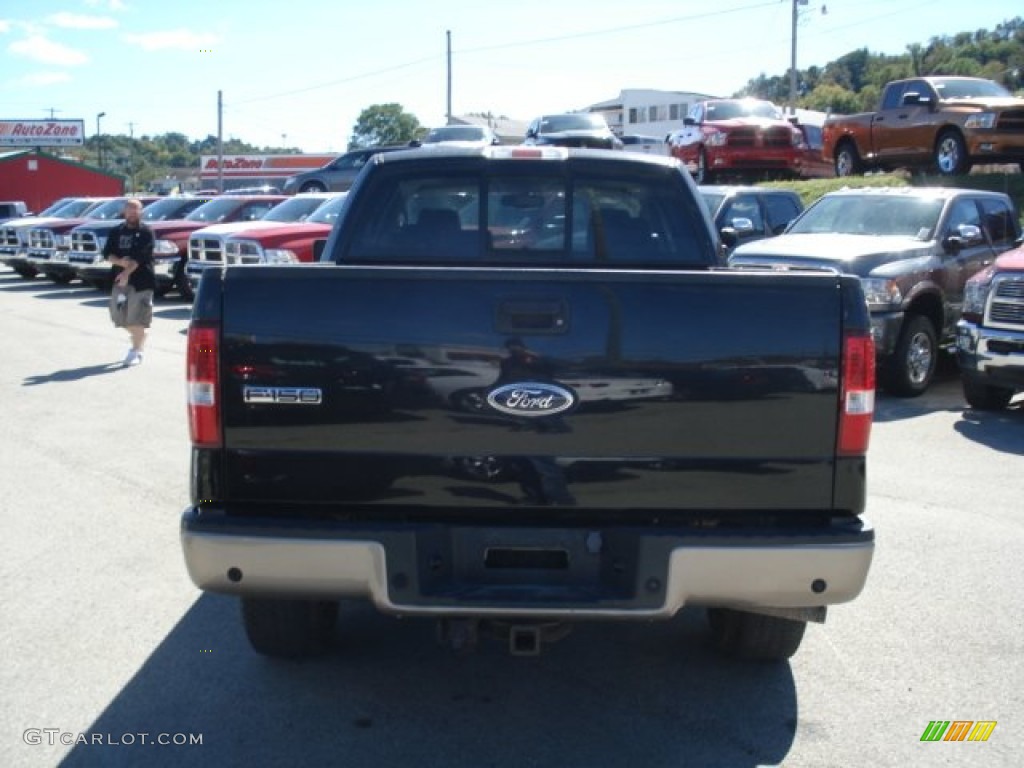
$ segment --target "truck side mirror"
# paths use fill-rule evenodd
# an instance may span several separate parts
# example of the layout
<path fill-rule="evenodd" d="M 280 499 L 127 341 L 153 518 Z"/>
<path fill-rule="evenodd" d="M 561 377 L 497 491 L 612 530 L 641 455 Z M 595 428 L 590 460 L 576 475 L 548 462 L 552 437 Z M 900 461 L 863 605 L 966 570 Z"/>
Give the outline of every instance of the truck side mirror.
<path fill-rule="evenodd" d="M 949 236 L 943 241 L 943 246 L 947 253 L 954 255 L 958 254 L 965 247 L 982 242 L 983 238 L 981 230 L 977 225 L 963 224 L 956 227 L 956 233 Z"/>
<path fill-rule="evenodd" d="M 697 121 L 693 118 L 688 116 L 683 119 L 683 124 L 687 126 L 693 126 L 697 125 Z"/>
<path fill-rule="evenodd" d="M 731 229 L 735 232 L 736 236 L 741 238 L 749 235 L 754 232 L 754 226 L 753 222 L 750 218 L 742 217 L 735 217 L 730 220 L 730 225 L 726 228 Z"/>

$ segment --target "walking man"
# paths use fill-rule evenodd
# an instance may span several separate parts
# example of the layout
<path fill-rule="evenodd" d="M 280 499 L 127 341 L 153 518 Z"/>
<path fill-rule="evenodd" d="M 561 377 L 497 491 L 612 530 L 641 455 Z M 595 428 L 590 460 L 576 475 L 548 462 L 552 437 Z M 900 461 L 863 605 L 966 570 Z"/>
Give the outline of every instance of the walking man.
<path fill-rule="evenodd" d="M 123 362 L 124 367 L 141 365 L 147 329 L 151 326 L 155 283 L 153 255 L 154 237 L 152 230 L 141 221 L 142 203 L 137 199 L 128 199 L 125 204 L 122 223 L 111 230 L 103 250 L 104 257 L 113 265 L 114 281 L 110 302 L 110 313 L 115 327 L 124 327 L 130 335 L 131 346 Z"/>

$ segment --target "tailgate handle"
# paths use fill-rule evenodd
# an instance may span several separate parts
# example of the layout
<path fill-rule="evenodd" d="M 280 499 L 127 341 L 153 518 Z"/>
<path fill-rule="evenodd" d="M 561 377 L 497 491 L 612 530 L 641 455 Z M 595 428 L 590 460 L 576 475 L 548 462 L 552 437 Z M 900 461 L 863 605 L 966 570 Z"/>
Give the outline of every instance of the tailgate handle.
<path fill-rule="evenodd" d="M 497 319 L 497 330 L 504 334 L 530 333 L 537 334 L 552 334 L 565 333 L 568 329 L 568 308 L 563 300 L 509 300 L 501 302 L 498 308 Z"/>

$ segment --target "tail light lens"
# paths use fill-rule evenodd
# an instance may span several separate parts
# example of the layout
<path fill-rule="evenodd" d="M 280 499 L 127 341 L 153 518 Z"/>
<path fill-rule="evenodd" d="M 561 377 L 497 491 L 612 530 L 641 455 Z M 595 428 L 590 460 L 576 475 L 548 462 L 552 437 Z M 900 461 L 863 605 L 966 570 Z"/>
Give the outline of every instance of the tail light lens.
<path fill-rule="evenodd" d="M 870 335 L 852 335 L 845 338 L 843 353 L 841 397 L 837 452 L 841 456 L 856 456 L 865 454 L 868 446 L 874 410 L 876 377 L 875 345 Z"/>
<path fill-rule="evenodd" d="M 202 447 L 220 447 L 222 443 L 220 412 L 218 397 L 219 388 L 218 345 L 218 327 L 190 326 L 187 339 L 187 399 L 191 439 L 194 446 Z"/>

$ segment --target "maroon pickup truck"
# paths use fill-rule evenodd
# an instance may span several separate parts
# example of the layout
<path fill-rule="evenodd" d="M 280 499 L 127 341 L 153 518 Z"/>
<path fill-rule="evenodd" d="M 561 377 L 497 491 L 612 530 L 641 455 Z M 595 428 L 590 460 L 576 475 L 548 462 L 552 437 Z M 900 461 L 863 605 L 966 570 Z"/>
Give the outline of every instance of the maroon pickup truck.
<path fill-rule="evenodd" d="M 277 204 L 290 198 L 283 195 L 222 195 L 211 199 L 181 219 L 154 222 L 150 224 L 155 239 L 154 256 L 158 295 L 162 295 L 177 289 L 182 297 L 191 300 L 193 293 L 185 274 L 189 237 L 192 232 L 215 223 L 237 221 L 258 220 Z M 109 278 L 109 266 L 105 262 L 92 265 L 93 274 L 80 268 L 80 273 L 93 279 Z"/>
<path fill-rule="evenodd" d="M 343 205 L 347 193 L 338 193 L 318 208 L 303 221 L 249 229 L 232 234 L 224 239 L 224 264 L 283 264 L 306 263 L 314 261 L 317 255 L 317 244 L 324 245 Z M 190 269 L 189 278 L 195 290 L 203 272 L 197 269 L 194 274 Z"/>
<path fill-rule="evenodd" d="M 1015 394 L 1024 391 L 1024 245 L 999 256 L 994 263 L 968 281 L 966 285 L 962 316 L 958 324 L 957 349 L 965 399 L 971 407 L 980 410 L 999 410 L 1008 406 Z"/>

